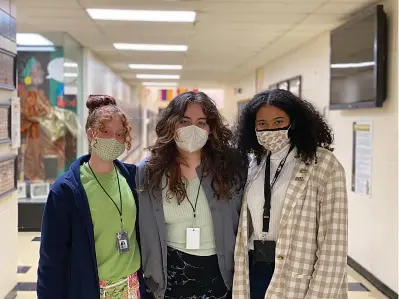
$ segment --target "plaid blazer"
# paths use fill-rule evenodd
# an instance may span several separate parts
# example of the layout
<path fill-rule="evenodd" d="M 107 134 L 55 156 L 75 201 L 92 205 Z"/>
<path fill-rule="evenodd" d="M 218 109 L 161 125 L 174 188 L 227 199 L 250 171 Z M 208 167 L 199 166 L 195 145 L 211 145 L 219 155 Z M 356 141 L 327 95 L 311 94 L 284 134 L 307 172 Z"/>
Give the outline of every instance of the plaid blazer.
<path fill-rule="evenodd" d="M 347 197 L 345 174 L 342 166 L 331 152 L 320 148 L 317 153 L 317 163 L 306 164 L 301 161 L 296 164 L 291 182 L 288 188 L 282 212 L 276 248 L 276 262 L 274 275 L 266 293 L 265 299 L 347 299 L 347 232 L 348 228 Z M 251 221 L 247 206 L 248 196 L 244 196 L 235 248 L 235 273 L 233 283 L 233 299 L 250 299 L 249 288 L 248 243 Z M 250 165 L 245 193 L 246 194 L 265 163 L 265 158 L 259 166 L 253 159 Z"/>

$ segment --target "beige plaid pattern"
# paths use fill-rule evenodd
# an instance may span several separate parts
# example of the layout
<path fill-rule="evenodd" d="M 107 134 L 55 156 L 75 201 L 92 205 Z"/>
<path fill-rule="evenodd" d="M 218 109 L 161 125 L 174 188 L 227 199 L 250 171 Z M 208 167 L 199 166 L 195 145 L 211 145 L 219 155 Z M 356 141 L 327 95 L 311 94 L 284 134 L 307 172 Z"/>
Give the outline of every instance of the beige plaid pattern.
<path fill-rule="evenodd" d="M 309 165 L 301 162 L 297 163 L 286 197 L 282 213 L 276 249 L 276 265 L 275 272 L 264 299 L 347 299 L 347 276 L 346 272 L 347 262 L 347 195 L 344 169 L 332 153 L 324 149 L 318 149 L 318 163 Z M 235 251 L 235 273 L 233 283 L 233 299 L 249 299 L 248 230 L 248 219 L 247 198 L 245 197 L 242 207 Z M 265 158 L 261 165 L 251 164 L 248 176 L 246 192 L 255 179 L 265 161 Z"/>

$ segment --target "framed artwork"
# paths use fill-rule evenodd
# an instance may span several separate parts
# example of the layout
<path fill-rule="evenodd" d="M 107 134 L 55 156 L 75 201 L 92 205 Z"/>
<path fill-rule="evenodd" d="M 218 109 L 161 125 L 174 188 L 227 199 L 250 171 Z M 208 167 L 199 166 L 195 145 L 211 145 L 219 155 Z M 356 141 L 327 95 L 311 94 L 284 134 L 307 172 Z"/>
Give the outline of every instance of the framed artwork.
<path fill-rule="evenodd" d="M 281 89 L 285 90 L 289 90 L 289 85 L 288 81 L 285 81 L 278 83 L 278 88 Z"/>
<path fill-rule="evenodd" d="M 30 185 L 30 195 L 32 199 L 36 199 L 47 198 L 48 195 L 50 191 L 50 184 L 48 183 L 34 183 Z"/>
<path fill-rule="evenodd" d="M 11 107 L 10 103 L 0 103 L 0 143 L 12 142 L 11 141 Z"/>
<path fill-rule="evenodd" d="M 0 198 L 3 197 L 13 191 L 17 190 L 17 156 L 15 155 L 9 155 L 5 156 L 0 156 Z"/>
<path fill-rule="evenodd" d="M 0 49 L 0 89 L 13 90 L 17 89 L 16 88 L 16 54 L 15 54 L 3 49 Z"/>
<path fill-rule="evenodd" d="M 277 89 L 275 88 L 287 90 L 293 93 L 295 96 L 300 97 L 301 97 L 302 87 L 302 78 L 301 76 L 297 76 L 286 80 L 281 81 L 275 84 L 270 85 L 269 88 L 270 89 Z"/>
<path fill-rule="evenodd" d="M 295 95 L 295 96 L 300 97 L 301 97 L 301 76 L 297 76 L 289 80 L 289 91 Z"/>

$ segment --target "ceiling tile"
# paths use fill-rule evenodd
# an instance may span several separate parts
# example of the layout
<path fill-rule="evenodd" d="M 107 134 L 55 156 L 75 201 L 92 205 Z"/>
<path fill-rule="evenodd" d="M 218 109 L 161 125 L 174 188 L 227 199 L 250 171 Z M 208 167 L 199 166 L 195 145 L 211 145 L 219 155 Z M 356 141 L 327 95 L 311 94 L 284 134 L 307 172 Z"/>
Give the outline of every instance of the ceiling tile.
<path fill-rule="evenodd" d="M 84 46 L 92 49 L 96 55 L 116 71 L 128 76 L 130 82 L 137 82 L 134 71 L 128 68 L 128 63 L 169 64 L 182 64 L 181 81 L 192 82 L 229 81 L 253 71 L 260 64 L 264 64 L 303 44 L 307 40 L 337 26 L 350 14 L 370 4 L 370 0 L 195 0 L 48 0 L 16 0 L 18 14 L 17 25 L 19 32 L 41 32 L 45 35 L 51 32 L 67 32 Z M 187 24 L 104 21 L 92 20 L 84 8 L 115 8 L 169 10 L 195 10 L 198 14 L 195 24 Z M 160 52 L 117 51 L 113 46 L 114 42 L 135 43 L 186 44 L 189 48 L 187 53 Z"/>

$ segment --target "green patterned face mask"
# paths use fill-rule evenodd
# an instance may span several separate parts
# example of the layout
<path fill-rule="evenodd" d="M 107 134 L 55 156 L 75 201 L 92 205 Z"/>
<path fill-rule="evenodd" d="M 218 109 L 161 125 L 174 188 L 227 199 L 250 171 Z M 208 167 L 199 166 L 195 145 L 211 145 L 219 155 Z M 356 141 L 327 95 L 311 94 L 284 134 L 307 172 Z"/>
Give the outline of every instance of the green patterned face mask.
<path fill-rule="evenodd" d="M 91 148 L 93 152 L 97 155 L 103 160 L 108 162 L 116 160 L 118 157 L 122 155 L 125 150 L 125 144 L 123 144 L 119 143 L 116 139 L 110 138 L 112 139 L 100 138 L 96 138 L 92 141 L 91 146 Z"/>

